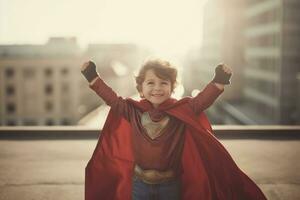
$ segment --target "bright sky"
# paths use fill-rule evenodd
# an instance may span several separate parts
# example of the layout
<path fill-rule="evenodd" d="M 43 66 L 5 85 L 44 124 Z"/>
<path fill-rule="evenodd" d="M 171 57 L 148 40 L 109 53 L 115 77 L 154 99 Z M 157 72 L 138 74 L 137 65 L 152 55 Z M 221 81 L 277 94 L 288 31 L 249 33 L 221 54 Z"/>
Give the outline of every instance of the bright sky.
<path fill-rule="evenodd" d="M 181 53 L 193 46 L 201 45 L 202 29 L 202 8 L 203 0 L 0 0 L 0 44 L 44 44 L 52 36 L 76 36 L 79 43 L 82 47 L 89 43 L 112 42 L 132 42 L 145 45 L 155 49 L 159 52 Z"/>

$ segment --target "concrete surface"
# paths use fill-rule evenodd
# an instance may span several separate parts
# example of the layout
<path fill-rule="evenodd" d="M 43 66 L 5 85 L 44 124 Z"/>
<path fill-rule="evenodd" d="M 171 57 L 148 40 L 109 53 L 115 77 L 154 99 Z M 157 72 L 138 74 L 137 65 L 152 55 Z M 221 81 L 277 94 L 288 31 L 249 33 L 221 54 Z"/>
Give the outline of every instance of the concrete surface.
<path fill-rule="evenodd" d="M 11 140 L 0 140 L 0 200 L 16 200 L 20 199 L 25 200 L 80 200 L 84 199 L 84 170 L 88 160 L 92 153 L 96 144 L 96 140 L 21 140 L 17 141 Z M 236 140 L 220 140 L 224 145 L 242 170 L 256 182 L 270 200 L 300 200 L 300 163 L 299 159 L 300 151 L 300 140 L 242 140 L 238 139 Z"/>

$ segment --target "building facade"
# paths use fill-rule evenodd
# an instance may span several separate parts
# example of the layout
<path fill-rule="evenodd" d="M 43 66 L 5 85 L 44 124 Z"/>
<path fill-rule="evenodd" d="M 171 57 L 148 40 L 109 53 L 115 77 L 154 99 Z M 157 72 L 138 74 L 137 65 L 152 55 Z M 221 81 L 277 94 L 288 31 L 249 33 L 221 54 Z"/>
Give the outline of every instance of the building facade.
<path fill-rule="evenodd" d="M 246 40 L 245 51 L 246 69 L 244 73 L 246 83 L 243 94 L 245 104 L 242 108 L 259 124 L 297 124 L 296 106 L 298 101 L 296 97 L 297 95 L 297 74 L 300 70 L 300 56 L 299 52 L 300 44 L 300 15 L 298 11 L 300 6 L 300 2 L 295 0 L 266 0 L 262 1 L 249 1 L 245 12 L 247 27 L 245 30 L 245 36 Z"/>
<path fill-rule="evenodd" d="M 210 81 L 213 71 L 210 67 L 214 67 L 219 61 L 223 61 L 233 68 L 232 84 L 228 87 L 218 103 L 209 110 L 210 117 L 214 123 L 227 124 L 299 124 L 299 117 L 297 113 L 297 105 L 299 100 L 297 97 L 297 74 L 300 70 L 299 64 L 300 60 L 299 47 L 300 49 L 300 15 L 298 11 L 300 6 L 300 2 L 296 0 L 273 0 L 237 1 L 233 0 L 224 2 L 219 0 L 208 1 L 204 7 L 203 36 L 203 44 L 202 48 L 199 52 L 199 58 L 193 62 L 192 73 L 199 74 L 200 80 Z"/>
<path fill-rule="evenodd" d="M 0 76 L 1 110 L 0 117 L 1 125 L 68 125 L 76 123 L 79 117 L 79 113 L 77 108 L 79 104 L 78 99 L 79 94 L 78 85 L 79 76 L 77 72 L 79 67 L 78 66 L 80 51 L 75 38 L 51 38 L 46 45 L 4 45 L 0 46 Z"/>
<path fill-rule="evenodd" d="M 61 125 L 76 125 L 80 119 L 104 103 L 88 86 L 88 83 L 80 72 L 80 67 L 84 61 L 93 60 L 97 65 L 97 70 L 102 79 L 120 95 L 127 97 L 136 93 L 134 82 L 134 76 L 133 71 L 137 69 L 147 55 L 147 50 L 142 51 L 135 44 L 89 44 L 86 50 L 81 50 L 77 44 L 76 38 L 63 38 L 58 37 L 52 38 L 44 45 L 0 45 L 0 125 L 7 126 Z"/>

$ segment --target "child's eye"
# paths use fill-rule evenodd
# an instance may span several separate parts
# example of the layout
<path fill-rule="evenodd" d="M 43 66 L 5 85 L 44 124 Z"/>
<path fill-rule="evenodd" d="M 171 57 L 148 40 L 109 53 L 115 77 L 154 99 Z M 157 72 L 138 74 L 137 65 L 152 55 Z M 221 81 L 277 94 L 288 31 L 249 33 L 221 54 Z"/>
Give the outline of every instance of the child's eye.
<path fill-rule="evenodd" d="M 149 82 L 146 84 L 150 85 L 151 84 L 155 84 L 153 82 Z"/>
<path fill-rule="evenodd" d="M 167 82 L 162 82 L 162 84 L 167 85 L 169 83 Z"/>

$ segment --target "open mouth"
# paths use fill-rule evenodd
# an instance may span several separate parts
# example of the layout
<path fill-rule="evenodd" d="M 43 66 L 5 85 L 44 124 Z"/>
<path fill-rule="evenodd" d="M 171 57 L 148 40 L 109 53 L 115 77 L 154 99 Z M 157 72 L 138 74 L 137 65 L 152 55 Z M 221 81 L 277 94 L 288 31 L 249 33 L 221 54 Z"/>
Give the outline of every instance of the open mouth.
<path fill-rule="evenodd" d="M 150 96 L 159 97 L 163 96 L 163 94 L 153 94 Z"/>

